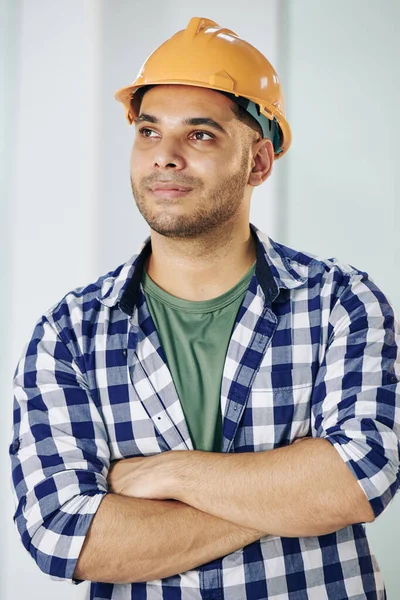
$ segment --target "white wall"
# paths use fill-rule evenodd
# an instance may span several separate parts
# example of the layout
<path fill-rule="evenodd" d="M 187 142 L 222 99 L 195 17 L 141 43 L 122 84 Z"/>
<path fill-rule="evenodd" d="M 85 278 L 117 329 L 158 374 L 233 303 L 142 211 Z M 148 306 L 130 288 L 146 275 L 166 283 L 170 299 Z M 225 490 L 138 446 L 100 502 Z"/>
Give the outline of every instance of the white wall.
<path fill-rule="evenodd" d="M 253 194 L 252 221 L 280 241 L 329 256 L 337 254 L 376 275 L 376 279 L 400 307 L 399 285 L 393 276 L 400 243 L 395 237 L 395 192 L 399 192 L 394 166 L 398 153 L 394 140 L 398 121 L 389 122 L 390 109 L 381 112 L 380 148 L 368 148 L 373 135 L 364 133 L 365 116 L 377 116 L 377 100 L 365 92 L 379 87 L 377 77 L 369 78 L 368 64 L 376 65 L 390 91 L 377 94 L 393 112 L 399 88 L 393 83 L 399 49 L 392 25 L 399 16 L 396 1 L 387 0 L 383 17 L 372 5 L 357 0 L 336 2 L 255 0 L 245 3 L 203 1 L 63 0 L 0 0 L 0 89 L 5 90 L 0 130 L 6 129 L 0 149 L 1 186 L 0 221 L 2 292 L 0 296 L 2 320 L 0 389 L 4 407 L 0 433 L 0 469 L 3 483 L 9 479 L 8 446 L 11 440 L 12 400 L 11 379 L 17 360 L 38 316 L 71 289 L 87 283 L 126 260 L 136 249 L 149 230 L 134 205 L 130 189 L 128 164 L 133 132 L 124 119 L 123 108 L 112 98 L 116 89 L 132 81 L 144 59 L 160 43 L 186 24 L 192 16 L 205 16 L 231 28 L 261 50 L 276 67 L 284 87 L 294 138 L 292 150 L 274 165 L 274 176 Z M 84 599 L 88 584 L 76 587 L 53 582 L 40 572 L 21 544 L 12 523 L 13 505 L 7 484 L 0 501 L 0 525 L 3 536 L 0 547 L 0 597 L 5 600 Z M 369 528 L 389 590 L 396 590 L 395 544 L 385 537 L 390 529 L 398 539 L 398 505 Z M 338 117 L 349 112 L 346 144 Z M 351 98 L 348 109 L 346 97 L 337 88 L 340 81 Z M 389 218 L 384 226 L 376 227 L 384 212 Z M 312 122 L 306 125 L 304 114 L 312 114 Z M 383 255 L 389 256 L 390 264 L 381 264 Z M 353 226 L 357 210 L 360 225 Z M 388 600 L 397 600 L 393 591 Z"/>
<path fill-rule="evenodd" d="M 3 488 L 7 494 L 0 494 L 0 528 L 4 537 L 0 542 L 0 598 L 6 598 L 6 563 L 7 533 L 10 529 L 9 514 L 9 491 L 6 483 L 9 479 L 8 441 L 12 414 L 10 408 L 12 395 L 10 395 L 11 367 L 8 350 L 11 336 L 11 329 L 8 314 L 11 304 L 11 296 L 9 292 L 9 285 L 11 269 L 9 250 L 12 238 L 10 234 L 11 217 L 10 212 L 14 180 L 14 154 L 13 129 L 15 125 L 15 112 L 13 108 L 15 97 L 15 51 L 16 41 L 15 12 L 11 3 L 4 0 L 0 0 L 0 316 L 1 345 L 0 350 L 0 390 L 3 407 L 7 407 L 3 412 L 3 416 L 0 427 L 0 479 L 3 483 Z"/>
<path fill-rule="evenodd" d="M 396 0 L 381 2 L 367 2 L 363 0 L 287 0 L 283 5 L 282 23 L 285 33 L 284 57 L 288 114 L 293 132 L 293 145 L 286 158 L 287 182 L 285 240 L 296 246 L 328 257 L 336 255 L 370 273 L 393 301 L 400 313 L 400 282 L 398 277 L 400 257 L 400 180 L 398 167 L 400 160 L 400 120 L 398 116 L 400 96 L 399 62 L 400 54 L 400 2 Z"/>

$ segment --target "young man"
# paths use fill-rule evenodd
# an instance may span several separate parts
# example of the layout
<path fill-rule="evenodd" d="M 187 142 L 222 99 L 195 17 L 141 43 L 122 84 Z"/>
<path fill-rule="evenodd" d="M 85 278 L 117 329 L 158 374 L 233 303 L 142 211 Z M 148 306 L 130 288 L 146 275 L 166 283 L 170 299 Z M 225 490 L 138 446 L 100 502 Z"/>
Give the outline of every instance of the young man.
<path fill-rule="evenodd" d="M 40 319 L 15 373 L 14 440 L 10 447 L 16 503 L 15 521 L 24 544 L 42 570 L 52 578 L 71 582 L 92 581 L 90 597 L 106 599 L 308 599 L 385 598 L 384 584 L 366 538 L 364 523 L 373 521 L 389 504 L 399 486 L 399 328 L 389 302 L 364 272 L 333 260 L 319 260 L 276 243 L 248 222 L 252 191 L 269 177 L 274 159 L 283 156 L 291 144 L 279 81 L 270 64 L 256 49 L 210 20 L 195 18 L 148 59 L 134 84 L 117 92 L 136 131 L 131 160 L 131 182 L 135 200 L 152 233 L 136 256 L 90 285 L 72 291 Z"/>

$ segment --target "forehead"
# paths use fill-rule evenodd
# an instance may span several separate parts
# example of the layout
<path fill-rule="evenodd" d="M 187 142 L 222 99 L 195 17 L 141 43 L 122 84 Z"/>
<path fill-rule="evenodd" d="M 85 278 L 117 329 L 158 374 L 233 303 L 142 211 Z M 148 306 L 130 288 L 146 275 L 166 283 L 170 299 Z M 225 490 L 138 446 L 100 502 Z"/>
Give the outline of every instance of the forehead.
<path fill-rule="evenodd" d="M 140 106 L 140 113 L 149 113 L 161 119 L 171 117 L 175 117 L 179 116 L 184 117 L 211 116 L 218 120 L 229 122 L 235 120 L 235 116 L 232 110 L 233 103 L 230 99 L 216 91 L 205 88 L 185 85 L 178 85 L 163 84 L 155 86 L 145 93 Z"/>

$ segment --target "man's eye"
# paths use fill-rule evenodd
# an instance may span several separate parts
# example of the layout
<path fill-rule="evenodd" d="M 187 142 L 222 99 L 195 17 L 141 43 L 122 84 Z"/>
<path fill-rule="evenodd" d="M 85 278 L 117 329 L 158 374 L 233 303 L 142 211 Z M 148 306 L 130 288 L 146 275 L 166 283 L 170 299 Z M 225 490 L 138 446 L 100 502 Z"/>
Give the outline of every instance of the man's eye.
<path fill-rule="evenodd" d="M 192 135 L 194 136 L 196 141 L 208 141 L 215 138 L 214 137 L 214 136 L 207 132 L 203 131 L 197 131 Z M 205 136 L 208 136 L 208 138 L 203 137 Z"/>
<path fill-rule="evenodd" d="M 139 129 L 139 133 L 144 137 L 150 138 L 151 137 L 155 137 L 151 135 L 154 134 L 156 135 L 156 132 L 153 130 L 149 128 L 145 127 Z"/>

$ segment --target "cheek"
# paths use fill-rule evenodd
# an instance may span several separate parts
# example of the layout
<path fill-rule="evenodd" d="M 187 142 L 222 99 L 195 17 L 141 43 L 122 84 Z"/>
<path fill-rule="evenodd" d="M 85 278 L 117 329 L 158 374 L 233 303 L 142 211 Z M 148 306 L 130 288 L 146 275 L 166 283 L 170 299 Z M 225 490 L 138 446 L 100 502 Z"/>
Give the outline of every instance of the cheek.
<path fill-rule="evenodd" d="M 130 163 L 131 167 L 140 160 L 140 156 L 136 148 L 135 143 L 134 144 L 131 151 L 130 159 Z"/>
<path fill-rule="evenodd" d="M 129 165 L 130 165 L 130 169 L 131 177 L 138 181 L 144 172 L 145 168 L 145 162 L 142 155 L 134 149 L 133 149 L 131 153 Z"/>
<path fill-rule="evenodd" d="M 240 157 L 231 153 L 221 152 L 209 157 L 205 156 L 199 162 L 199 167 L 207 174 L 212 174 L 224 177 L 236 173 L 240 168 Z"/>
<path fill-rule="evenodd" d="M 201 178 L 204 182 L 213 180 L 218 178 L 219 173 L 221 175 L 223 171 L 224 167 L 224 162 L 212 157 L 208 157 L 204 155 L 203 156 L 187 157 L 187 169 L 190 174 Z"/>

